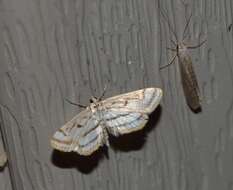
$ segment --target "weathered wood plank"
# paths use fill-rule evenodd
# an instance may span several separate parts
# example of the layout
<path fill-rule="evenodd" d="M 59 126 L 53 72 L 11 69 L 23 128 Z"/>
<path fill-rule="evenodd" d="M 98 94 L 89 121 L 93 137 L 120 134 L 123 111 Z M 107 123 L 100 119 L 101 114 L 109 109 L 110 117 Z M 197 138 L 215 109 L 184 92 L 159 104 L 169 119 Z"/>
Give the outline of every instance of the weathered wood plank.
<path fill-rule="evenodd" d="M 0 4 L 1 19 L 0 64 L 0 84 L 1 124 L 4 130 L 9 156 L 9 168 L 14 189 L 36 190 L 91 189 L 154 189 L 162 190 L 179 189 L 233 189 L 232 137 L 233 73 L 232 62 L 233 32 L 227 28 L 232 22 L 233 5 L 230 0 L 222 1 L 185 1 L 186 7 L 182 5 L 181 0 L 172 1 L 130 0 L 96 0 L 56 1 L 2 0 Z M 111 149 L 102 149 L 90 157 L 82 157 L 75 154 L 66 154 L 53 151 L 48 140 L 58 128 L 81 110 L 65 102 L 65 98 L 88 105 L 90 95 L 99 95 L 107 82 L 109 86 L 106 97 L 143 87 L 156 86 L 164 88 L 164 97 L 162 105 L 151 117 L 149 124 L 143 131 L 130 135 L 110 139 Z M 193 14 L 188 32 L 191 37 L 190 42 L 199 42 L 201 38 L 207 36 L 207 43 L 192 52 L 192 58 L 202 94 L 202 112 L 197 114 L 190 111 L 185 101 L 176 64 L 160 72 L 159 67 L 168 63 L 172 55 L 165 48 L 171 45 L 169 39 L 172 35 L 160 14 L 158 7 L 166 9 L 170 21 L 178 36 L 180 36 L 189 13 Z"/>

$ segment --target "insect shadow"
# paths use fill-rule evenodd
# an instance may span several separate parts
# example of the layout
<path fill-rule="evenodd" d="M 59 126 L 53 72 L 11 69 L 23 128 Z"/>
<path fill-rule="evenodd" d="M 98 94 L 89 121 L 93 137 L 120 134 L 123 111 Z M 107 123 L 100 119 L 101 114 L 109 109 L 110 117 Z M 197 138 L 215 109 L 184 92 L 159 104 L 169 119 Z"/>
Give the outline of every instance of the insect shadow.
<path fill-rule="evenodd" d="M 88 156 L 83 156 L 78 154 L 74 152 L 61 152 L 57 150 L 53 150 L 51 159 L 53 164 L 61 168 L 75 168 L 84 174 L 88 174 L 92 172 L 98 165 L 98 162 L 102 159 L 103 159 L 105 154 L 108 154 L 107 151 L 106 147 L 104 146 L 93 153 L 92 155 Z"/>
<path fill-rule="evenodd" d="M 145 127 L 141 130 L 128 134 L 116 137 L 111 135 L 110 142 L 110 146 L 116 151 L 122 151 L 127 152 L 135 150 L 139 150 L 142 148 L 146 141 L 147 134 L 154 129 L 159 121 L 161 116 L 162 110 L 161 106 L 160 105 L 150 114 L 149 119 Z"/>
<path fill-rule="evenodd" d="M 117 137 L 110 135 L 110 147 L 104 146 L 100 148 L 92 154 L 89 156 L 83 156 L 78 154 L 74 152 L 61 152 L 57 150 L 53 150 L 51 158 L 52 163 L 57 166 L 61 168 L 75 168 L 84 174 L 88 174 L 92 172 L 98 165 L 99 161 L 103 159 L 105 157 L 109 158 L 108 152 L 108 148 L 112 148 L 116 151 L 122 151 L 127 152 L 131 151 L 140 150 L 143 146 L 146 141 L 146 137 L 148 133 L 154 129 L 159 121 L 161 116 L 162 110 L 161 106 L 159 105 L 155 110 L 155 111 L 150 114 L 149 119 L 149 120 L 144 128 L 144 129 L 128 134 Z"/>

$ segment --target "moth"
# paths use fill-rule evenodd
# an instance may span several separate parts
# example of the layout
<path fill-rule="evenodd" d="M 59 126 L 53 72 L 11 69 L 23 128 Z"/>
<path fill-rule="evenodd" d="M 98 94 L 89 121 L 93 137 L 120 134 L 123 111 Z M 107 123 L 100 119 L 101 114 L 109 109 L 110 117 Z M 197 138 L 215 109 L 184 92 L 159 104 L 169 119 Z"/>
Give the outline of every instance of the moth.
<path fill-rule="evenodd" d="M 188 104 L 192 111 L 197 111 L 201 110 L 201 103 L 199 86 L 198 84 L 196 75 L 193 68 L 192 61 L 189 50 L 191 49 L 195 49 L 203 45 L 206 41 L 206 40 L 202 41 L 200 44 L 193 46 L 188 45 L 184 42 L 186 31 L 187 29 L 192 15 L 191 14 L 185 26 L 185 28 L 183 32 L 183 37 L 181 41 L 178 41 L 178 38 L 175 33 L 173 29 L 171 29 L 173 34 L 174 34 L 176 41 L 171 40 L 174 46 L 173 48 L 166 48 L 168 49 L 174 52 L 175 52 L 175 54 L 170 63 L 160 68 L 161 69 L 162 69 L 170 65 L 175 61 L 176 57 L 178 58 L 179 67 L 181 78 L 182 85 L 187 104 Z M 170 29 L 170 25 L 168 21 L 169 27 Z"/>
<path fill-rule="evenodd" d="M 105 145 L 109 146 L 109 134 L 116 136 L 127 134 L 142 129 L 148 121 L 148 115 L 153 112 L 160 102 L 162 95 L 162 90 L 159 88 L 146 88 L 135 91 L 115 96 L 101 101 L 100 98 L 96 98 L 92 97 L 90 105 L 88 106 L 82 111 L 58 130 L 53 136 L 51 140 L 51 146 L 55 149 L 65 152 L 76 152 L 81 155 L 85 155 L 86 156 L 91 154 L 95 151 L 101 146 Z"/>

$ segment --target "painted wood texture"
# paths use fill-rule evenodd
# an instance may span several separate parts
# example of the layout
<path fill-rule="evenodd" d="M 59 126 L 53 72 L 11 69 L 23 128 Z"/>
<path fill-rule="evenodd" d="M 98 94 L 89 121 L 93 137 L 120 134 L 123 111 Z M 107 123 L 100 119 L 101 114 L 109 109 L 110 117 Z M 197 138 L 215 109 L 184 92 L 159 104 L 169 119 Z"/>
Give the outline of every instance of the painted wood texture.
<path fill-rule="evenodd" d="M 0 180 L 9 185 L 8 189 L 26 190 L 101 189 L 153 189 L 162 190 L 181 189 L 226 190 L 233 189 L 233 82 L 233 31 L 229 29 L 233 15 L 233 5 L 231 0 L 220 1 L 196 0 L 191 1 L 171 0 L 143 0 L 98 0 L 94 1 L 88 0 L 65 1 L 59 0 L 0 0 L 0 7 L 0 68 L 0 116 L 0 120 L 9 160 L 7 167 L 0 175 Z M 102 149 L 90 157 L 82 157 L 75 154 L 60 153 L 51 149 L 49 141 L 53 133 L 81 110 L 67 103 L 64 98 L 87 105 L 90 95 L 100 95 L 106 83 L 110 83 L 106 97 L 150 86 L 160 87 L 164 89 L 163 103 L 151 117 L 150 121 L 143 131 L 130 135 L 110 139 L 112 148 Z M 206 36 L 207 42 L 200 48 L 192 51 L 192 57 L 202 96 L 202 112 L 195 114 L 186 105 L 176 63 L 163 71 L 159 71 L 159 67 L 168 63 L 173 55 L 165 49 L 171 45 L 170 39 L 172 35 L 160 13 L 161 8 L 167 11 L 169 19 L 179 37 L 189 13 L 193 14 L 188 32 L 190 36 L 189 43 L 197 43 Z"/>

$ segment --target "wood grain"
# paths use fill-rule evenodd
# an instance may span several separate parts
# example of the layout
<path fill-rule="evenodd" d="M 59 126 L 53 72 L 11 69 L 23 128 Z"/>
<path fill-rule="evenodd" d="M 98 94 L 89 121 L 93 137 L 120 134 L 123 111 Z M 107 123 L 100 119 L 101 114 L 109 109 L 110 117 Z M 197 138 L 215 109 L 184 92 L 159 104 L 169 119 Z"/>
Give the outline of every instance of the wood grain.
<path fill-rule="evenodd" d="M 79 0 L 68 1 L 24 0 L 1 0 L 0 5 L 0 37 L 0 67 L 0 117 L 9 156 L 9 164 L 2 174 L 5 184 L 11 183 L 8 189 L 26 190 L 101 189 L 152 189 L 163 190 L 180 189 L 227 190 L 233 188 L 232 140 L 233 136 L 233 67 L 232 62 L 233 32 L 226 29 L 232 23 L 233 7 L 231 0 L 215 1 L 187 0 L 184 7 L 180 0 L 151 1 L 123 0 L 118 1 L 110 0 L 83 1 Z M 100 95 L 106 83 L 110 83 L 107 93 L 108 97 L 118 94 L 150 86 L 160 87 L 164 89 L 164 97 L 162 105 L 151 117 L 149 123 L 143 131 L 118 139 L 110 138 L 112 149 L 102 149 L 92 156 L 87 158 L 76 155 L 56 152 L 50 147 L 49 140 L 54 132 L 81 110 L 67 103 L 64 98 L 87 105 L 90 95 Z M 176 63 L 164 72 L 159 71 L 160 66 L 167 63 L 172 56 L 165 48 L 170 45 L 171 33 L 159 13 L 158 7 L 167 9 L 168 16 L 178 35 L 181 35 L 188 13 L 194 13 L 188 31 L 191 37 L 187 40 L 191 43 L 198 42 L 203 36 L 207 36 L 207 43 L 199 49 L 193 51 L 192 58 L 199 83 L 202 97 L 202 113 L 194 114 L 190 111 L 185 102 Z"/>

